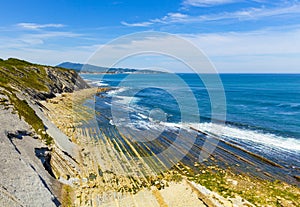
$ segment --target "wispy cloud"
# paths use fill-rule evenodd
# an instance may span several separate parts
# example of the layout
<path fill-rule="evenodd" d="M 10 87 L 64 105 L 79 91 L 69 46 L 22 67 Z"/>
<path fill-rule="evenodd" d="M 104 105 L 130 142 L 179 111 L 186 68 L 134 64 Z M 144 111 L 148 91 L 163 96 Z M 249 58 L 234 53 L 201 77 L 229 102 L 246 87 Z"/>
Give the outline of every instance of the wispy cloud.
<path fill-rule="evenodd" d="M 180 13 L 169 13 L 161 18 L 152 19 L 147 22 L 137 23 L 128 24 L 127 26 L 142 26 L 140 25 L 149 26 L 155 24 L 162 24 L 185 23 L 187 24 L 192 23 L 198 23 L 212 21 L 234 20 L 243 21 L 259 19 L 270 17 L 275 17 L 285 15 L 291 15 L 300 14 L 300 3 L 297 3 L 285 5 L 286 6 L 280 6 L 276 7 L 268 8 L 264 6 L 258 7 L 253 7 L 240 10 L 231 12 L 224 12 L 212 14 L 200 15 L 196 16 Z M 124 22 L 121 24 L 125 25 Z"/>
<path fill-rule="evenodd" d="M 60 28 L 66 26 L 62 24 L 44 24 L 28 23 L 20 23 L 18 24 L 17 25 L 17 26 L 22 28 L 25 29 L 34 30 L 46 28 Z"/>
<path fill-rule="evenodd" d="M 190 6 L 199 7 L 208 7 L 218 5 L 232 3 L 241 1 L 239 0 L 184 0 L 182 4 L 186 7 Z"/>
<path fill-rule="evenodd" d="M 22 48 L 29 48 L 34 47 L 40 45 L 44 45 L 49 39 L 53 39 L 57 40 L 65 38 L 78 38 L 84 36 L 81 34 L 70 32 L 40 32 L 42 33 L 28 34 L 21 34 L 15 37 L 1 36 L 0 37 L 0 49 L 5 50 L 5 49 Z"/>
<path fill-rule="evenodd" d="M 156 23 L 164 23 L 162 24 L 175 23 L 186 22 L 190 21 L 190 20 L 192 17 L 188 15 L 180 13 L 168 13 L 168 14 L 160 19 L 154 19 L 150 20 L 151 22 Z"/>
<path fill-rule="evenodd" d="M 128 23 L 124 21 L 122 21 L 121 24 L 125 26 L 132 27 L 147 27 L 153 24 L 153 22 L 147 22 L 133 23 Z"/>
<path fill-rule="evenodd" d="M 300 63 L 299 55 L 300 53 L 300 25 L 291 27 L 287 26 L 264 29 L 250 32 L 235 32 L 215 33 L 182 34 L 183 37 L 191 42 L 207 54 L 214 64 L 219 72 L 298 72 Z M 145 50 L 145 48 L 153 48 L 153 51 L 168 50 L 177 52 L 179 57 L 193 58 L 194 64 L 199 64 L 199 59 L 193 57 L 194 53 L 184 50 L 182 46 L 173 39 L 169 37 L 163 38 L 154 36 L 151 38 L 141 38 L 137 40 L 120 41 L 112 45 L 105 45 L 97 44 L 81 46 L 57 47 L 34 47 L 34 44 L 39 44 L 38 39 L 43 41 L 48 38 L 57 37 L 71 37 L 77 34 L 63 33 L 56 33 L 46 34 L 36 36 L 24 36 L 21 38 L 12 40 L 0 38 L 1 58 L 16 57 L 39 63 L 50 64 L 57 64 L 64 61 L 84 62 L 90 59 L 97 49 L 105 47 L 108 52 L 100 53 L 101 57 L 95 56 L 93 64 L 105 66 L 111 66 L 110 64 L 119 61 L 118 57 L 131 52 Z M 143 59 L 139 62 L 129 60 L 121 63 L 117 67 L 133 67 L 146 68 L 150 66 L 158 66 L 171 70 L 183 71 L 182 65 L 177 65 L 179 61 L 168 61 L 164 62 L 156 61 L 146 61 Z M 28 41 L 25 44 L 24 40 Z"/>
<path fill-rule="evenodd" d="M 153 25 L 157 23 L 167 24 L 168 23 L 173 23 L 180 22 L 188 18 L 189 18 L 189 16 L 181 13 L 168 13 L 167 15 L 161 18 L 151 19 L 150 21 L 146 22 L 128 23 L 124 21 L 121 22 L 122 25 L 132 27 L 147 27 Z"/>
<path fill-rule="evenodd" d="M 291 5 L 284 7 L 268 8 L 262 7 L 256 8 L 252 8 L 244 9 L 239 11 L 231 12 L 218 13 L 218 14 L 205 15 L 194 17 L 190 17 L 189 20 L 190 22 L 209 21 L 214 21 L 230 19 L 247 20 L 258 19 L 268 17 L 274 17 L 283 15 L 287 15 L 300 14 L 300 4 L 298 3 L 296 4 Z"/>
<path fill-rule="evenodd" d="M 276 72 L 286 72 L 284 71 L 295 72 L 299 71 L 299 67 L 300 61 L 299 57 L 300 53 L 300 25 L 293 27 L 286 26 L 270 28 L 248 32 L 230 32 L 224 33 L 185 35 L 183 36 L 195 44 L 207 54 L 220 72 Z"/>
<path fill-rule="evenodd" d="M 224 33 L 202 34 L 198 34 L 190 35 L 192 34 L 182 35 L 186 38 L 190 40 L 203 50 L 210 55 L 215 56 L 226 56 L 230 57 L 239 56 L 250 56 L 281 55 L 300 54 L 300 24 L 299 26 L 294 28 L 286 27 L 277 27 L 266 29 L 259 30 L 248 32 L 228 32 Z"/>
<path fill-rule="evenodd" d="M 188 20 L 191 17 L 185 14 L 179 13 L 169 13 L 161 19 L 162 24 L 163 23 L 172 22 L 180 22 Z M 151 20 L 154 21 L 158 21 L 156 20 Z"/>
<path fill-rule="evenodd" d="M 198 34 L 182 34 L 181 36 L 191 42 L 208 56 L 216 67 L 219 72 L 284 72 L 298 72 L 300 61 L 299 57 L 300 51 L 300 24 L 296 27 L 276 27 L 248 32 L 234 32 Z M 170 36 L 155 36 L 155 34 L 151 37 L 146 37 L 132 40 L 127 38 L 126 41 L 119 41 L 113 44 L 105 45 L 100 47 L 106 52 L 97 53 L 90 59 L 91 63 L 97 65 L 111 66 L 111 63 L 119 63 L 118 67 L 126 67 L 133 68 L 138 66 L 140 68 L 146 68 L 150 66 L 164 68 L 169 70 L 184 71 L 183 66 L 178 64 L 177 60 L 164 59 L 155 61 L 151 59 L 147 62 L 146 58 L 134 59 L 134 57 L 128 57 L 128 54 L 137 54 L 137 51 L 168 51 L 161 54 L 170 54 L 169 51 L 176 55 L 172 56 L 184 60 L 190 60 L 190 64 L 197 65 L 202 64 L 201 60 L 192 51 L 193 47 L 187 48 L 179 41 L 175 38 Z M 120 61 L 119 57 L 126 57 L 124 60 Z"/>
<path fill-rule="evenodd" d="M 18 40 L 31 45 L 42 44 L 47 40 L 51 38 L 73 38 L 82 36 L 83 35 L 71 32 L 42 32 L 44 33 L 34 34 L 30 34 L 22 35 Z"/>

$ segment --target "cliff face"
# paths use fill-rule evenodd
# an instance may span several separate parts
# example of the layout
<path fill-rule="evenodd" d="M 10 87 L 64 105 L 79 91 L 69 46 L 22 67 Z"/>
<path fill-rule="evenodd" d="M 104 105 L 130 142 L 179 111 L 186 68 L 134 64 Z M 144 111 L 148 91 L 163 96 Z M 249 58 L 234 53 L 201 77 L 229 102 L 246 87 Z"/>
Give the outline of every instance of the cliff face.
<path fill-rule="evenodd" d="M 89 87 L 75 71 L 56 67 L 39 65 L 16 59 L 12 59 L 4 60 L 0 59 L 0 145 L 1 149 L 0 170 L 0 206 L 61 206 L 61 196 L 60 196 L 62 184 L 55 179 L 51 167 L 51 163 L 61 163 L 64 167 L 74 163 L 73 151 L 77 151 L 76 146 L 70 142 L 63 133 L 50 123 L 44 116 L 39 104 L 39 101 L 54 97 L 59 93 L 68 92 Z M 76 171 L 76 166 L 73 166 L 72 171 Z M 57 144 L 57 138 L 61 142 Z"/>
<path fill-rule="evenodd" d="M 1 94 L 8 98 L 3 98 L 2 104 L 5 104 L 6 99 L 18 114 L 33 128 L 35 132 L 41 139 L 45 140 L 47 144 L 51 144 L 52 138 L 46 133 L 43 121 L 36 113 L 34 107 L 30 106 L 31 103 L 38 103 L 38 101 L 55 97 L 55 93 L 70 92 L 79 89 L 87 88 L 89 87 L 75 71 L 57 67 L 45 66 L 31 63 L 21 60 L 11 58 L 7 60 L 0 60 L 0 96 Z"/>
<path fill-rule="evenodd" d="M 70 92 L 79 89 L 87 88 L 89 87 L 75 71 L 57 67 L 46 66 L 34 64 L 24 61 L 16 59 L 11 58 L 7 60 L 0 60 L 0 87 L 3 87 L 11 91 L 12 88 L 24 94 L 29 96 L 34 99 L 43 100 L 47 98 L 55 97 L 55 93 Z"/>

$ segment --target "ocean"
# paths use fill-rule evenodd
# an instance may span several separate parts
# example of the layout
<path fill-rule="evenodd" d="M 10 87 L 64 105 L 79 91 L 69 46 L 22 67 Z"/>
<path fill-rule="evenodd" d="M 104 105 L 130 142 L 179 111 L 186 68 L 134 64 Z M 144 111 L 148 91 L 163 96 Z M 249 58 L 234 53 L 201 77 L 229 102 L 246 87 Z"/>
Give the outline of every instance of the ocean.
<path fill-rule="evenodd" d="M 105 97 L 96 99 L 95 110 L 103 114 L 110 120 L 108 124 L 117 126 L 125 125 L 134 129 L 137 133 L 148 133 L 151 137 L 151 129 L 163 124 L 174 129 L 184 126 L 194 127 L 202 131 L 213 134 L 223 140 L 234 143 L 242 148 L 270 159 L 288 168 L 295 168 L 300 169 L 300 74 L 221 74 L 220 78 L 222 82 L 225 96 L 224 103 L 221 107 L 225 108 L 227 114 L 222 114 L 223 120 L 213 120 L 212 101 L 217 101 L 217 97 L 213 100 L 210 92 L 197 74 L 80 74 L 84 79 L 97 86 L 110 87 L 114 89 L 108 92 Z M 218 122 L 225 122 L 223 130 L 217 131 L 211 131 L 214 125 L 218 125 Z M 223 93 L 222 88 L 218 87 L 214 88 L 210 85 L 213 90 Z M 105 124 L 103 120 L 99 120 L 99 124 Z M 155 134 L 152 139 L 159 135 Z"/>

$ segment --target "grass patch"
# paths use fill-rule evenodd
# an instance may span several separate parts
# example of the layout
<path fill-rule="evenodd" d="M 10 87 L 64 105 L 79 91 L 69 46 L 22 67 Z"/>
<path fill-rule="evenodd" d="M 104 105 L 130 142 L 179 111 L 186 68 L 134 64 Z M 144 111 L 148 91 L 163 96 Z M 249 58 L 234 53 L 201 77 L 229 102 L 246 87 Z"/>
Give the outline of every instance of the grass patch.
<path fill-rule="evenodd" d="M 11 58 L 9 59 L 4 61 L 0 61 L 0 85 L 3 86 L 14 86 L 23 89 L 29 88 L 38 91 L 50 92 L 47 86 L 47 83 L 51 82 L 46 73 L 44 66 L 41 66 L 36 64 L 32 64 L 28 62 L 21 60 Z"/>
<path fill-rule="evenodd" d="M 61 203 L 63 207 L 70 207 L 74 206 L 73 204 L 74 192 L 73 188 L 71 186 L 67 185 L 63 185 L 62 190 Z"/>
<path fill-rule="evenodd" d="M 186 175 L 190 181 L 193 181 L 202 185 L 209 189 L 209 190 L 217 192 L 221 195 L 225 197 L 234 197 L 237 195 L 247 200 L 253 204 L 257 206 L 300 206 L 300 189 L 296 186 L 291 185 L 280 181 L 273 181 L 263 180 L 258 178 L 252 177 L 246 174 L 235 174 L 228 170 L 219 169 L 216 167 L 208 166 L 207 168 L 203 167 L 199 172 L 199 173 L 193 176 Z"/>
<path fill-rule="evenodd" d="M 28 104 L 25 100 L 20 100 L 14 93 L 8 94 L 10 93 L 5 94 L 9 97 L 11 103 L 14 107 L 15 109 L 18 113 L 20 118 L 23 117 L 26 122 L 34 129 L 36 133 L 40 135 L 47 145 L 51 145 L 53 142 L 53 138 L 49 136 L 49 135 L 45 133 L 45 127 L 41 119 L 37 116 L 35 112 Z"/>

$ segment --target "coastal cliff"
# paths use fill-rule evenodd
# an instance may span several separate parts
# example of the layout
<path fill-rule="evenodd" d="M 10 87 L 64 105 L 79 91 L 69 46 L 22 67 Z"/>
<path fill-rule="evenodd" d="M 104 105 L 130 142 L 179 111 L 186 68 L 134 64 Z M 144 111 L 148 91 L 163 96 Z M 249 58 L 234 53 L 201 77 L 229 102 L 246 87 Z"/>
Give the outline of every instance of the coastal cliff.
<path fill-rule="evenodd" d="M 213 195 L 203 195 L 188 181 L 183 181 L 171 171 L 159 176 L 150 177 L 138 176 L 141 163 L 137 163 L 127 160 L 126 154 L 116 151 L 107 137 L 106 143 L 96 142 L 90 135 L 90 130 L 84 131 L 74 126 L 79 122 L 74 122 L 74 111 L 72 107 L 75 101 L 77 107 L 82 107 L 82 101 L 99 91 L 89 87 L 74 71 L 56 67 L 38 65 L 15 59 L 9 59 L 5 61 L 0 60 L 0 120 L 1 124 L 0 139 L 2 156 L 0 158 L 0 205 L 5 206 L 98 206 L 102 204 L 109 206 L 119 206 L 118 202 L 123 205 L 130 206 L 182 206 L 186 204 L 190 206 L 204 206 L 213 200 L 217 203 L 228 201 L 221 196 L 218 202 Z M 76 114 L 80 120 L 85 121 L 89 119 L 89 113 L 86 108 L 78 108 Z M 101 163 L 95 153 L 98 149 L 101 153 Z M 245 201 L 234 200 L 233 203 L 240 203 L 244 205 Z M 130 172 L 127 167 L 132 168 L 133 172 L 127 175 L 125 171 Z M 121 167 L 124 163 L 128 165 L 126 168 Z M 121 161 L 112 157 L 123 158 Z M 76 89 L 85 89 L 77 92 Z M 199 199 L 199 194 L 204 198 Z"/>
<path fill-rule="evenodd" d="M 89 87 L 82 79 L 74 70 L 70 70 L 58 67 L 45 66 L 31 63 L 21 60 L 11 58 L 7 60 L 0 60 L 0 86 L 6 89 L 15 89 L 17 92 L 22 93 L 34 99 L 43 100 L 54 97 L 56 93 L 68 92 Z"/>
<path fill-rule="evenodd" d="M 62 132 L 45 117 L 39 102 L 40 101 L 55 97 L 60 94 L 66 92 L 72 92 L 79 89 L 89 88 L 88 84 L 83 81 L 75 71 L 61 68 L 34 64 L 21 60 L 11 58 L 7 60 L 0 59 L 0 141 L 1 148 L 0 169 L 0 202 L 1 206 L 61 206 L 65 195 L 62 195 L 64 186 L 57 179 L 59 174 L 64 173 L 66 177 L 69 174 L 75 174 L 78 170 L 76 163 L 78 148 Z"/>
<path fill-rule="evenodd" d="M 155 206 L 159 207 L 164 206 L 229 206 L 233 207 L 242 206 L 299 206 L 298 198 L 300 194 L 299 187 L 277 180 L 272 181 L 272 175 L 258 168 L 268 165 L 278 168 L 282 166 L 223 141 L 221 146 L 217 146 L 217 154 L 212 156 L 203 163 L 193 162 L 189 163 L 179 162 L 174 164 L 172 168 L 158 173 L 154 173 L 157 166 L 165 163 L 156 156 L 145 163 L 144 157 L 152 153 L 149 149 L 141 147 L 124 134 L 120 134 L 115 126 L 94 123 L 95 113 L 110 121 L 102 111 L 95 111 L 85 103 L 95 104 L 97 98 L 104 98 L 110 88 L 91 88 L 78 75 L 75 71 L 62 68 L 39 65 L 16 59 L 0 60 L 0 147 L 2 153 L 0 157 L 0 206 Z M 222 168 L 221 164 L 227 164 L 228 160 L 233 162 L 235 166 L 254 166 L 257 172 L 269 177 L 269 181 L 249 174 L 237 172 L 230 168 Z M 164 142 L 157 142 L 157 146 L 162 146 L 168 142 L 168 137 L 164 137 Z M 196 133 L 208 135 L 191 127 L 191 133 Z M 204 137 L 199 136 L 198 141 Z"/>

